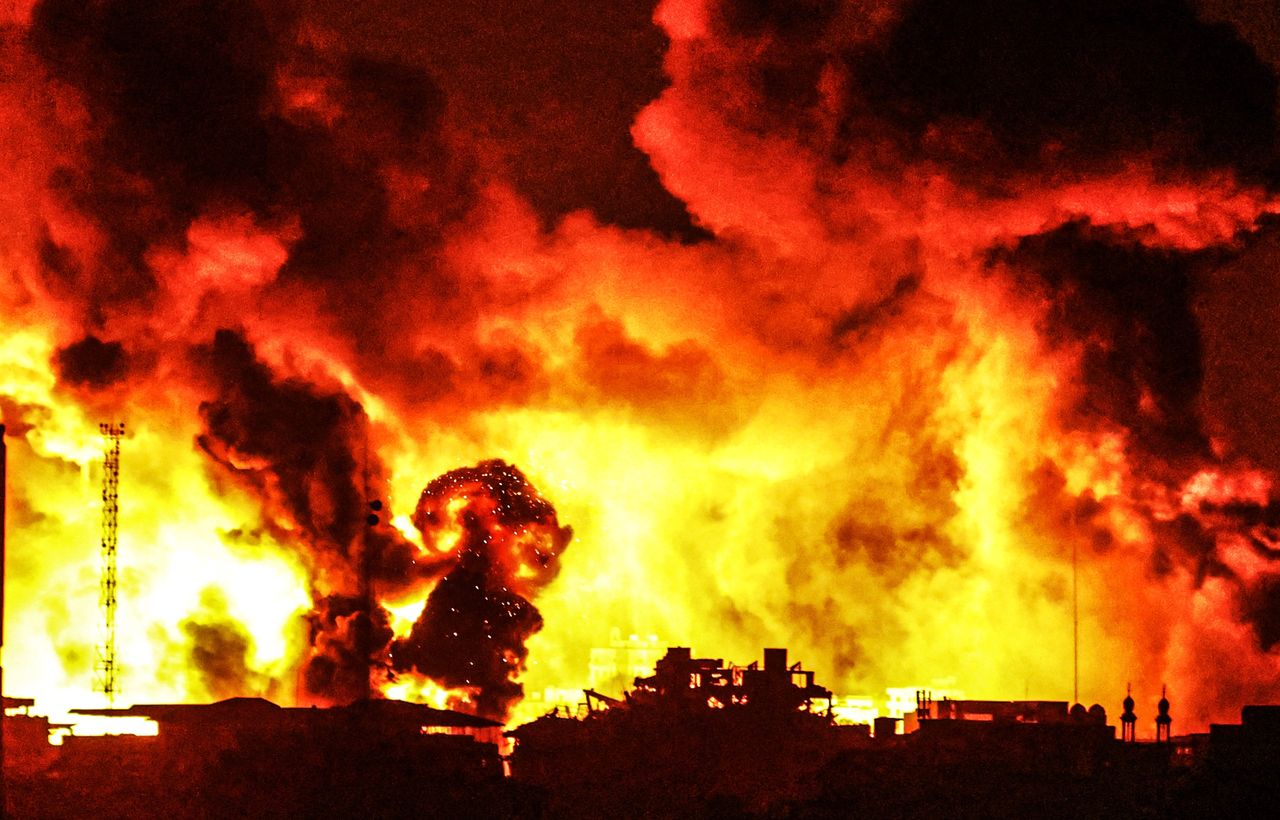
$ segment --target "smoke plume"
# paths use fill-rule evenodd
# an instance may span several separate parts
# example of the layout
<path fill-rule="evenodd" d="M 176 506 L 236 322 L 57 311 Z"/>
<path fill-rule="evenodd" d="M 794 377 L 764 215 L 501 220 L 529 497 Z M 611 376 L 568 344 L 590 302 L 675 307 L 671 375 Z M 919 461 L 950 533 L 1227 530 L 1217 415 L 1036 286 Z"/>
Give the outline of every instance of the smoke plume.
<path fill-rule="evenodd" d="M 393 645 L 392 654 L 396 669 L 417 671 L 449 688 L 478 689 L 475 705 L 479 714 L 503 720 L 524 692 L 517 680 L 527 657 L 526 640 L 543 627 L 542 617 L 530 599 L 556 576 L 560 554 L 572 539 L 572 529 L 559 525 L 554 508 L 539 495 L 519 469 L 500 461 L 485 461 L 475 467 L 454 470 L 432 481 L 422 492 L 413 519 L 427 541 L 452 554 L 452 566 L 431 593 L 409 636 Z"/>
<path fill-rule="evenodd" d="M 1129 681 L 1141 703 L 1168 685 L 1181 726 L 1233 718 L 1241 701 L 1280 698 L 1277 389 L 1264 375 L 1280 360 L 1275 269 L 1280 252 L 1276 42 L 1253 12 L 1224 0 L 945 3 L 940 0 L 638 0 L 598 5 L 542 0 L 495 12 L 462 2 L 265 3 L 254 0 L 36 0 L 2 12 L 0 95 L 0 305 L 3 421 L 9 426 L 14 520 L 13 687 L 44 691 L 77 686 L 64 662 L 95 643 L 86 616 L 96 605 L 95 530 L 83 499 L 101 454 L 97 422 L 125 418 L 121 523 L 121 651 L 144 659 L 180 623 L 199 652 L 165 682 L 137 681 L 139 700 L 229 694 L 239 679 L 312 701 L 340 702 L 374 690 L 514 717 L 523 690 L 587 685 L 591 653 L 617 628 L 744 659 L 764 645 L 788 645 L 841 694 L 946 681 L 976 697 L 1067 696 L 1072 661 L 1071 578 L 1079 579 L 1081 697 L 1112 704 Z M 200 591 L 212 584 L 226 600 L 216 619 L 198 614 Z"/>

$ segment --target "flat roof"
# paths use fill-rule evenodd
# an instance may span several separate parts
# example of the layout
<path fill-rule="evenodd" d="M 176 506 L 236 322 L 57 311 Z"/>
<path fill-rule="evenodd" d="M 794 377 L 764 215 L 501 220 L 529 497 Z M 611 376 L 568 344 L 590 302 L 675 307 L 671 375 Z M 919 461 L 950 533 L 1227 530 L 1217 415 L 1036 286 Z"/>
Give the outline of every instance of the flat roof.
<path fill-rule="evenodd" d="M 136 704 L 126 708 L 90 708 L 69 710 L 74 714 L 113 717 L 145 717 L 161 722 L 201 719 L 232 719 L 239 717 L 275 715 L 284 718 L 306 716 L 327 717 L 347 716 L 382 722 L 421 726 L 464 728 L 499 728 L 501 723 L 473 715 L 403 701 L 375 699 L 337 707 L 282 707 L 263 698 L 238 697 L 207 704 L 176 703 L 168 704 Z"/>

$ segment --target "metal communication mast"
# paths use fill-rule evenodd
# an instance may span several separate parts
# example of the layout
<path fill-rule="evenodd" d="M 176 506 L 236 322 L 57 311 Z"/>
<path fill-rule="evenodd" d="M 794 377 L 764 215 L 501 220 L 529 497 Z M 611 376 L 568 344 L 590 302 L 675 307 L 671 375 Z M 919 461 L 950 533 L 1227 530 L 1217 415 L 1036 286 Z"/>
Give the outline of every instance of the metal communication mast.
<path fill-rule="evenodd" d="M 102 571 L 100 594 L 100 603 L 104 617 L 103 641 L 99 647 L 96 668 L 95 690 L 105 693 L 109 706 L 114 707 L 115 696 L 119 693 L 116 656 L 116 613 L 118 500 L 120 440 L 124 433 L 124 423 L 108 424 L 100 424 L 100 432 L 106 439 L 102 494 L 101 553 Z"/>

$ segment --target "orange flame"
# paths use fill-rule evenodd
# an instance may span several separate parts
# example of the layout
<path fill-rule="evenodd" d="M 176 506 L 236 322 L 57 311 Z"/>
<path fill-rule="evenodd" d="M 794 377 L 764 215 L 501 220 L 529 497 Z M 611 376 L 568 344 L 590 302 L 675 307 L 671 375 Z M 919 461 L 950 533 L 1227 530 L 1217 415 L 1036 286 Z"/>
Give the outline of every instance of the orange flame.
<path fill-rule="evenodd" d="M 394 658 L 432 626 L 431 603 L 483 539 L 494 589 L 529 641 L 491 653 L 516 693 L 583 686 L 592 653 L 615 627 L 750 658 L 761 645 L 790 645 L 837 692 L 866 693 L 942 677 L 979 697 L 1070 696 L 1072 554 L 1078 557 L 1082 699 L 1113 705 L 1129 680 L 1142 703 L 1167 681 L 1189 728 L 1235 716 L 1242 699 L 1280 698 L 1275 471 L 1215 412 L 1231 402 L 1195 390 L 1231 381 L 1224 354 L 1186 365 L 1214 370 L 1175 402 L 1148 371 L 1159 348 L 1126 314 L 1091 322 L 1086 265 L 1073 256 L 1049 274 L 1037 267 L 1058 240 L 1182 266 L 1264 255 L 1275 196 L 1231 169 L 1174 165 L 1158 150 L 1078 167 L 1029 165 L 973 182 L 950 163 L 994 139 L 979 123 L 933 122 L 910 151 L 856 102 L 857 72 L 834 52 L 878 36 L 896 17 L 892 4 L 873 4 L 819 55 L 803 117 L 776 122 L 758 84 L 783 39 L 725 32 L 710 0 L 663 0 L 654 16 L 668 38 L 666 89 L 637 115 L 632 135 L 704 237 L 690 243 L 573 213 L 551 225 L 505 177 L 507 156 L 465 131 L 419 75 L 356 58 L 317 26 L 296 22 L 273 53 L 226 60 L 228 76 L 258 83 L 242 112 L 240 87 L 205 118 L 237 138 L 268 140 L 261 156 L 209 154 L 191 174 L 171 150 L 188 132 L 166 119 L 129 141 L 151 98 L 117 94 L 120 77 L 74 68 L 91 44 L 42 31 L 26 5 L 6 21 L 0 52 L 14 68 L 0 84 L 0 326 L 0 409 L 10 437 L 7 687 L 52 711 L 94 704 L 90 685 L 98 618 L 99 420 L 126 419 L 120 499 L 119 649 L 126 700 L 142 702 L 253 694 L 303 702 L 319 602 L 342 598 L 331 617 L 335 645 L 360 632 L 357 543 L 367 535 L 380 559 L 375 683 L 383 694 L 453 708 L 480 709 L 484 686 Z M 421 495 L 433 477 L 496 459 L 520 467 L 551 512 L 519 520 L 472 476 Z M 307 401 L 332 435 L 322 441 L 285 409 L 263 439 L 300 439 L 284 456 L 237 433 L 218 412 L 256 419 L 268 387 Z M 1234 338 L 1209 319 L 1223 283 L 1178 269 L 1186 321 L 1226 350 Z M 377 495 L 389 508 L 373 534 L 352 535 L 350 508 Z M 245 367 L 226 374 L 210 363 L 217 338 L 234 338 Z M 1164 451 L 1147 443 L 1149 427 L 1177 440 Z M 1132 347 L 1130 371 L 1098 375 Z M 281 475 L 314 456 L 293 485 Z"/>

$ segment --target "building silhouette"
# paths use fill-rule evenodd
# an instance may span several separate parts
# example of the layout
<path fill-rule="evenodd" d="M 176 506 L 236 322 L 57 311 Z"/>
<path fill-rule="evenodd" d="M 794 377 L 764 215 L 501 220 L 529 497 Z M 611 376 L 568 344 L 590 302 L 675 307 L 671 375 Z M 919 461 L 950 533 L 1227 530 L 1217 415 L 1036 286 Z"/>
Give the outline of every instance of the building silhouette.
<path fill-rule="evenodd" d="M 832 694 L 783 649 L 765 649 L 763 662 L 739 666 L 673 646 L 620 698 L 590 690 L 575 717 L 561 710 L 504 733 L 494 721 L 415 704 L 375 699 L 329 709 L 282 707 L 260 698 L 234 698 L 210 704 L 142 704 L 123 709 L 83 709 L 80 714 L 152 720 L 155 736 L 68 736 L 61 747 L 48 745 L 49 721 L 31 714 L 32 700 L 5 699 L 7 817 L 525 817 L 529 818 L 666 817 L 1048 817 L 1268 817 L 1280 803 L 1280 706 L 1245 705 L 1239 724 L 1213 724 L 1208 732 L 1174 737 L 1167 692 L 1157 708 L 1158 742 L 1137 742 L 1132 731 L 1137 719 L 1131 692 L 1123 702 L 1120 739 L 1102 707 L 1048 700 L 978 700 L 916 692 L 914 712 L 905 720 L 882 716 L 873 735 L 867 726 L 838 726 L 832 718 Z M 499 754 L 505 743 L 515 744 L 505 761 Z"/>

